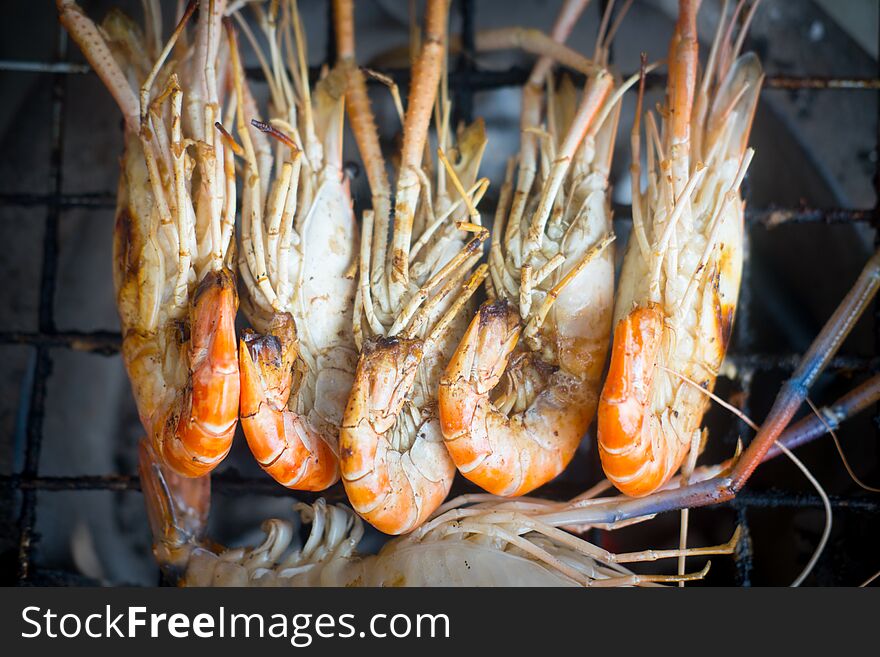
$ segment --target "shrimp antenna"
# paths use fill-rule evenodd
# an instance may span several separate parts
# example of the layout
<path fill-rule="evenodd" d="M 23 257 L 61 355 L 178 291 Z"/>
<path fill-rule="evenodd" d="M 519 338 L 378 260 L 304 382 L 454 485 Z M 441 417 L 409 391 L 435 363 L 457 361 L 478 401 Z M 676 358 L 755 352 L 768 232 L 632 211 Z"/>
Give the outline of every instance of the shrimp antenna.
<path fill-rule="evenodd" d="M 869 492 L 880 493 L 880 488 L 873 487 L 866 484 L 856 475 L 849 462 L 844 452 L 836 432 L 827 421 L 824 416 L 814 404 L 808 396 L 805 400 L 810 407 L 812 411 L 820 421 L 826 430 L 831 436 L 845 468 L 851 479 L 860 487 Z"/>
<path fill-rule="evenodd" d="M 602 48 L 606 55 L 605 59 L 607 60 L 607 56 L 614 38 L 630 8 L 632 7 L 633 0 L 626 0 L 626 1 L 621 10 L 618 14 L 606 35 L 605 42 Z M 605 61 L 605 65 L 609 62 Z"/>
<path fill-rule="evenodd" d="M 826 521 L 822 536 L 812 556 L 802 571 L 790 586 L 799 587 L 812 570 L 826 546 L 830 536 L 833 515 L 828 496 L 824 489 L 812 473 L 801 460 L 796 457 L 783 443 L 777 440 L 776 445 L 801 471 L 818 493 L 825 509 Z M 760 427 L 743 412 L 683 374 L 658 364 L 658 368 L 678 377 L 711 399 L 743 421 L 756 432 L 760 431 Z M 818 416 L 818 411 L 808 399 L 807 401 Z"/>
<path fill-rule="evenodd" d="M 601 53 L 605 50 L 605 45 L 604 41 L 609 22 L 614 9 L 615 0 L 609 0 L 609 1 L 603 14 L 599 30 L 597 36 L 597 41 L 594 53 L 594 61 L 602 61 Z"/>

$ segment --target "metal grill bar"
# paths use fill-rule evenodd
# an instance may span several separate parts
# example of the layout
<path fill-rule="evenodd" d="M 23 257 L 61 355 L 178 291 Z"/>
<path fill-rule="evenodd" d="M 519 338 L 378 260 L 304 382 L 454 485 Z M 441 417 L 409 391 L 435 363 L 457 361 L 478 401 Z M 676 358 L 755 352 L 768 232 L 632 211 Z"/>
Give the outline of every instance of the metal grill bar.
<path fill-rule="evenodd" d="M 459 0 L 460 13 L 462 17 L 462 48 L 459 61 L 467 60 L 468 66 L 458 65 L 456 71 L 450 72 L 449 83 L 451 87 L 457 87 L 462 83 L 470 83 L 474 89 L 487 90 L 510 86 L 522 86 L 530 73 L 528 69 L 516 66 L 501 71 L 477 70 L 473 65 L 474 57 L 473 0 Z M 769 75 L 764 80 L 764 88 L 775 90 L 880 90 L 880 77 L 844 77 Z M 93 71 L 87 63 L 47 62 L 25 60 L 0 60 L 0 71 L 13 72 L 73 75 L 89 74 Z M 410 76 L 409 69 L 378 69 L 399 84 L 407 84 Z M 647 76 L 646 87 L 650 88 L 665 84 L 666 76 L 662 73 L 652 73 Z M 246 73 L 249 77 L 261 79 L 262 71 L 258 68 L 247 68 Z M 309 74 L 314 81 L 320 75 L 321 67 L 310 67 Z M 335 51 L 332 34 L 327 48 L 331 53 Z M 570 73 L 580 81 L 583 77 L 575 72 Z M 333 64 L 332 56 L 328 56 L 328 64 Z"/>
<path fill-rule="evenodd" d="M 122 339 L 120 333 L 103 331 L 89 332 L 66 331 L 62 332 L 0 332 L 0 345 L 25 345 L 43 348 L 65 348 L 77 351 L 107 356 L 115 355 L 120 351 Z M 738 369 L 764 372 L 773 370 L 794 371 L 802 355 L 794 353 L 740 353 L 734 351 L 727 354 L 726 360 Z M 880 357 L 838 356 L 829 361 L 828 371 L 863 372 L 880 369 Z"/>
<path fill-rule="evenodd" d="M 73 350 L 110 356 L 118 353 L 121 347 L 121 334 L 117 332 L 0 332 L 0 344 L 35 346 L 41 348 L 67 348 Z"/>
<path fill-rule="evenodd" d="M 80 475 L 64 477 L 39 476 L 39 463 L 47 398 L 47 381 L 52 372 L 52 349 L 69 349 L 109 356 L 119 352 L 121 337 L 118 332 L 57 331 L 53 311 L 57 275 L 58 225 L 64 211 L 73 208 L 108 210 L 115 208 L 115 194 L 103 191 L 65 195 L 62 180 L 65 85 L 67 76 L 91 73 L 89 65 L 67 62 L 67 34 L 58 26 L 54 62 L 0 60 L 0 71 L 52 75 L 52 114 L 48 193 L 0 193 L 0 206 L 47 208 L 40 287 L 38 331 L 32 332 L 0 331 L 0 345 L 25 345 L 35 351 L 33 379 L 30 395 L 26 395 L 25 455 L 23 468 L 17 474 L 0 476 L 0 487 L 20 491 L 18 581 L 23 584 L 35 581 L 32 559 L 36 538 L 37 492 L 114 491 L 140 491 L 137 475 Z M 472 0 L 458 0 L 457 7 L 461 20 L 463 48 L 448 79 L 458 118 L 472 119 L 474 93 L 523 85 L 530 70 L 516 66 L 502 71 L 482 70 L 476 66 L 474 43 L 477 3 Z M 749 226 L 769 229 L 784 224 L 824 223 L 834 225 L 866 224 L 880 227 L 880 165 L 874 177 L 877 203 L 872 209 L 826 208 L 769 208 L 746 211 Z M 745 533 L 735 556 L 738 579 L 742 585 L 750 585 L 753 559 L 747 511 L 754 508 L 783 507 L 816 509 L 822 507 L 818 496 L 778 491 L 745 491 L 725 506 L 734 509 Z M 748 336 L 739 331 L 737 345 L 745 353 L 728 355 L 738 371 L 736 381 L 746 400 L 747 412 L 753 373 L 775 369 L 788 372 L 796 366 L 798 354 L 757 354 L 749 352 Z M 849 90 L 880 91 L 880 66 L 875 78 L 768 75 L 764 84 L 764 90 Z M 213 476 L 212 485 L 216 493 L 290 496 L 290 492 L 265 477 L 255 478 L 243 477 L 232 471 Z M 857 513 L 880 513 L 880 501 L 865 497 L 831 497 L 835 510 Z M 880 355 L 868 358 L 845 356 L 834 359 L 831 370 L 844 371 L 877 371 L 880 367 Z M 562 498 L 578 493 L 571 484 L 551 484 L 542 491 Z M 406 91 L 410 75 L 408 68 L 384 71 Z M 880 354 L 880 301 L 875 307 L 875 354 Z M 747 283 L 739 305 L 738 314 L 747 316 L 751 308 Z M 333 501 L 342 501 L 344 493 L 338 486 L 321 495 Z M 665 84 L 665 75 L 653 74 L 647 80 L 648 87 Z M 457 480 L 453 493 L 472 492 L 470 484 Z M 325 63 L 331 64 L 335 51 L 331 32 Z M 628 206 L 615 207 L 615 216 L 627 216 Z M 52 574 L 53 581 L 74 581 L 63 574 Z M 318 494 L 296 494 L 306 501 L 318 498 Z M 880 154 L 880 123 L 878 119 L 876 152 Z M 316 79 L 321 67 L 312 67 L 309 73 Z M 254 69 L 248 74 L 258 78 L 262 73 Z M 880 436 L 880 415 L 876 422 Z"/>
<path fill-rule="evenodd" d="M 757 209 L 747 208 L 745 212 L 745 221 L 750 225 L 761 225 L 768 228 L 774 228 L 784 224 L 820 223 L 829 224 L 869 224 L 873 226 L 880 226 L 880 213 L 876 208 L 866 209 L 841 208 L 779 207 L 771 207 Z M 61 209 L 80 208 L 113 210 L 116 206 L 115 193 L 98 191 L 72 194 L 32 194 L 0 193 L 0 206 L 25 207 L 56 206 Z M 630 206 L 615 204 L 613 208 L 615 220 L 630 221 Z M 491 198 L 484 201 L 485 208 L 492 210 Z"/>
<path fill-rule="evenodd" d="M 26 477 L 37 477 L 42 440 L 48 378 L 53 367 L 49 347 L 42 345 L 36 348 L 35 370 L 25 430 L 26 440 L 23 473 Z M 50 335 L 55 332 L 54 309 L 54 296 L 57 277 L 59 206 L 53 204 L 48 207 L 42 256 L 39 302 L 39 328 L 41 334 Z M 65 92 L 65 77 L 56 71 L 53 75 L 52 95 L 51 146 L 49 165 L 49 175 L 50 187 L 53 194 L 60 195 L 63 188 L 63 123 Z M 22 583 L 29 579 L 36 515 L 36 490 L 23 488 L 19 521 L 18 577 Z M 59 23 L 57 29 L 55 61 L 60 62 L 66 60 L 67 44 L 67 34 Z"/>
<path fill-rule="evenodd" d="M 17 475 L 0 475 L 0 487 L 10 486 L 25 491 L 66 492 L 99 491 L 127 492 L 141 490 L 139 478 L 135 475 L 89 475 L 38 477 L 28 478 Z M 773 490 L 759 492 L 745 491 L 729 502 L 725 506 L 739 509 L 758 508 L 823 508 L 822 500 L 818 495 L 793 493 Z M 291 497 L 291 492 L 266 477 L 243 477 L 233 472 L 225 472 L 211 477 L 212 491 L 222 495 L 235 495 L 246 494 L 279 497 Z M 868 514 L 880 512 L 880 501 L 876 497 L 862 496 L 829 496 L 832 508 Z M 296 498 L 301 501 L 311 502 L 323 497 L 330 503 L 345 502 L 346 498 L 343 488 L 338 485 L 319 493 L 296 491 Z M 566 484 L 550 483 L 539 491 L 547 497 L 561 498 L 572 497 L 581 492 L 579 487 L 570 483 Z M 457 480 L 451 492 L 451 496 L 484 492 L 467 481 Z"/>
<path fill-rule="evenodd" d="M 116 205 L 115 195 L 108 192 L 93 192 L 89 193 L 70 194 L 6 193 L 0 193 L 0 205 L 7 206 L 31 207 L 36 206 L 56 206 L 62 209 L 82 207 L 98 209 L 114 209 Z"/>

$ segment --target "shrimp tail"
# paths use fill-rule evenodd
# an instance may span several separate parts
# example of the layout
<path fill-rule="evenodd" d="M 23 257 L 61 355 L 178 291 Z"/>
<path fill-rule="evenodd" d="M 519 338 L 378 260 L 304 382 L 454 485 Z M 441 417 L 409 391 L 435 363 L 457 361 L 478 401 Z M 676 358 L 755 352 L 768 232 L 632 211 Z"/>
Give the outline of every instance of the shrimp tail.
<path fill-rule="evenodd" d="M 505 300 L 483 304 L 451 359 L 438 391 L 441 424 L 446 446 L 457 467 L 467 476 L 487 459 L 493 457 L 488 435 L 475 436 L 472 430 L 478 408 L 488 393 L 497 386 L 503 375 L 520 336 L 521 324 L 518 312 Z"/>
<path fill-rule="evenodd" d="M 677 450 L 661 448 L 660 426 L 650 409 L 650 398 L 663 331 L 663 313 L 657 305 L 635 308 L 618 323 L 614 334 L 610 366 L 600 399 L 598 417 L 598 444 L 601 461 L 607 477 L 622 492 L 631 496 L 642 496 L 652 492 L 666 481 L 679 466 L 687 452 L 684 448 Z"/>
<path fill-rule="evenodd" d="M 154 448 L 174 470 L 185 476 L 197 477 L 208 473 L 222 461 L 229 452 L 238 418 L 240 383 L 234 320 L 239 305 L 233 275 L 227 269 L 206 274 L 195 293 L 190 313 L 189 349 L 190 353 L 190 382 L 184 394 L 179 397 L 166 417 L 166 421 L 153 432 Z"/>
<path fill-rule="evenodd" d="M 330 443 L 335 444 L 335 436 L 329 437 L 325 435 L 329 428 L 319 429 L 304 415 L 290 410 L 288 403 L 290 398 L 294 367 L 297 356 L 296 330 L 292 317 L 287 313 L 280 313 L 272 322 L 267 333 L 262 335 L 247 330 L 239 343 L 241 378 L 241 423 L 250 449 L 263 470 L 284 486 L 298 490 L 321 491 L 338 481 L 337 457 Z"/>

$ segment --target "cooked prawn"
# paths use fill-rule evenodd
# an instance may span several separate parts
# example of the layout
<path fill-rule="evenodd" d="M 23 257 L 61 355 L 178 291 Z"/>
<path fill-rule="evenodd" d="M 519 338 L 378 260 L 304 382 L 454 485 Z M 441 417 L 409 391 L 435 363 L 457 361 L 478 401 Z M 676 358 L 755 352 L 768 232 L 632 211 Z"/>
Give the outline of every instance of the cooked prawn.
<path fill-rule="evenodd" d="M 505 496 L 524 495 L 558 475 L 570 461 L 595 414 L 611 328 L 614 271 L 608 177 L 619 115 L 619 100 L 625 88 L 605 69 L 607 40 L 600 34 L 596 62 L 587 62 L 587 82 L 578 102 L 576 90 L 567 77 L 558 89 L 549 91 L 544 129 L 541 116 L 541 90 L 549 69 L 546 59 L 539 60 L 523 92 L 522 137 L 515 188 L 511 162 L 495 218 L 489 260 L 491 277 L 487 282 L 490 301 L 482 306 L 448 365 L 438 394 L 441 423 L 447 448 L 460 473 L 489 492 Z M 553 35 L 560 41 L 571 26 L 564 6 Z"/>
<path fill-rule="evenodd" d="M 231 150 L 214 124 L 223 121 L 228 57 L 222 38 L 223 0 L 203 2 L 191 45 L 174 47 L 195 10 L 196 2 L 189 3 L 173 35 L 163 49 L 153 26 L 162 25 L 159 1 L 145 2 L 147 34 L 119 11 L 109 14 L 100 30 L 73 0 L 56 0 L 61 21 L 113 95 L 125 118 L 125 148 L 121 163 L 114 242 L 114 280 L 123 336 L 122 353 L 142 422 L 163 462 L 185 476 L 198 476 L 213 470 L 229 452 L 238 418 L 239 376 L 234 324 L 238 303 L 234 276 L 229 264 L 236 209 L 236 193 Z M 130 85 L 130 79 L 141 82 L 139 97 Z"/>
<path fill-rule="evenodd" d="M 373 526 L 389 534 L 407 533 L 420 524 L 446 497 L 456 471 L 443 444 L 436 412 L 436 390 L 442 370 L 465 327 L 463 310 L 486 273 L 485 265 L 474 270 L 487 235 L 475 207 L 487 184 L 475 179 L 487 140 L 481 120 L 458 132 L 454 147 L 449 122 L 450 106 L 444 86 L 436 109 L 440 161 L 426 171 L 422 166 L 429 125 L 443 71 L 448 11 L 448 0 L 428 0 L 425 37 L 415 64 L 404 122 L 404 133 L 392 218 L 388 180 L 369 103 L 354 57 L 353 9 L 350 0 L 334 2 L 339 57 L 349 76 L 349 115 L 373 194 L 373 210 L 363 213 L 358 296 L 355 305 L 354 330 L 361 352 L 340 434 L 340 468 L 346 492 L 354 509 Z M 388 234 L 393 217 L 393 228 L 389 249 Z"/>
<path fill-rule="evenodd" d="M 702 78 L 698 76 L 698 47 L 696 24 L 699 1 L 683 0 L 670 49 L 667 105 L 659 132 L 650 112 L 646 114 L 648 139 L 648 188 L 641 193 L 639 154 L 640 125 L 637 119 L 632 132 L 633 166 L 632 176 L 633 234 L 626 253 L 615 308 L 615 327 L 610 368 L 601 396 L 598 417 L 598 445 L 604 472 L 619 490 L 631 496 L 644 496 L 663 486 L 680 467 L 691 449 L 704 439 L 701 423 L 709 398 L 686 381 L 690 380 L 711 391 L 729 343 L 743 263 L 743 203 L 738 190 L 754 153 L 746 146 L 763 76 L 760 63 L 752 52 L 738 57 L 743 35 L 733 44 L 733 30 L 743 2 L 727 25 L 721 22 Z"/>
<path fill-rule="evenodd" d="M 266 124 L 252 116 L 252 102 L 238 107 L 238 131 L 245 161 L 242 232 L 239 267 L 246 292 L 241 307 L 257 332 L 246 330 L 240 341 L 241 395 L 241 422 L 248 444 L 263 469 L 285 487 L 303 490 L 323 490 L 338 480 L 338 432 L 353 377 L 357 355 L 352 332 L 352 315 L 356 284 L 354 275 L 358 249 L 357 228 L 346 178 L 342 169 L 342 137 L 345 79 L 340 71 L 331 71 L 311 91 L 305 61 L 305 38 L 295 0 L 268 8 L 252 7 L 269 45 L 270 56 L 259 55 L 270 90 L 272 119 Z M 266 136 L 276 139 L 274 163 L 261 167 L 262 154 L 272 152 Z M 236 57 L 235 76 L 237 88 L 246 88 L 243 73 Z M 283 54 L 300 65 L 296 72 L 286 70 Z M 239 22 L 255 48 L 262 52 L 244 20 Z"/>

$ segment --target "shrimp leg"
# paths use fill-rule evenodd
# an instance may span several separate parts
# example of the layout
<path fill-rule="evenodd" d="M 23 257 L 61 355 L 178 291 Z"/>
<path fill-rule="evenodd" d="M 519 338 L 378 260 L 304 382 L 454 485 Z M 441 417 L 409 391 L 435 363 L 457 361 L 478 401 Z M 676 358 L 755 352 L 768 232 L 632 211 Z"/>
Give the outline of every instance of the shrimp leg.
<path fill-rule="evenodd" d="M 140 441 L 138 449 L 138 471 L 153 539 L 154 555 L 168 577 L 178 577 L 189 559 L 191 547 L 204 537 L 210 505 L 210 476 L 192 478 L 182 477 L 166 466 L 158 457 L 150 441 L 145 438 Z"/>
<path fill-rule="evenodd" d="M 872 377 L 843 396 L 827 407 L 818 410 L 818 414 L 809 415 L 783 431 L 779 438 L 762 457 L 761 462 L 765 462 L 774 458 L 782 453 L 777 442 L 790 450 L 795 449 L 839 428 L 843 421 L 860 413 L 880 399 L 880 374 Z"/>

